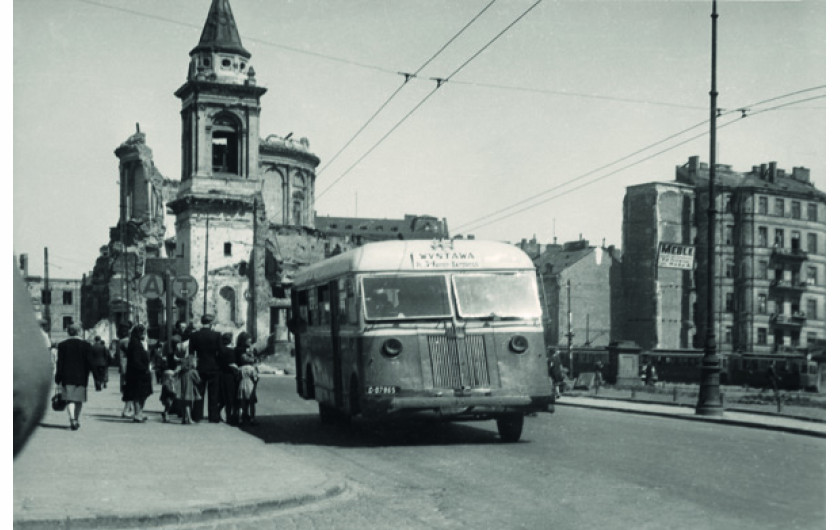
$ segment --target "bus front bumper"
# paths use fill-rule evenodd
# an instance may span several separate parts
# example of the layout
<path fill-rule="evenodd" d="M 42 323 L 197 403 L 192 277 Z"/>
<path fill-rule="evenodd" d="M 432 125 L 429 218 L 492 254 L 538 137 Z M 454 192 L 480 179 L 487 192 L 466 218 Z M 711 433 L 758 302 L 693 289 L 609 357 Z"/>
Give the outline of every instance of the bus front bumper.
<path fill-rule="evenodd" d="M 528 414 L 536 412 L 554 412 L 554 396 L 497 396 L 475 395 L 473 396 L 414 396 L 398 397 L 365 396 L 361 398 L 362 415 L 369 418 L 404 417 L 430 417 L 444 419 L 488 419 L 511 414 Z"/>

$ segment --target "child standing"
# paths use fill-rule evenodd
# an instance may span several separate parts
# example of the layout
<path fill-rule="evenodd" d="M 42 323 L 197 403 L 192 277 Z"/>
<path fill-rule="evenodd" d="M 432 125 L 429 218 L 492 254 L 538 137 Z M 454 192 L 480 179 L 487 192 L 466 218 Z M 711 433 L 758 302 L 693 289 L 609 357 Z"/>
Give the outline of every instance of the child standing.
<path fill-rule="evenodd" d="M 259 377 L 250 337 L 247 332 L 242 332 L 237 338 L 237 344 L 235 350 L 237 362 L 240 376 L 237 394 L 237 400 L 239 407 L 239 418 L 242 423 L 248 422 L 251 424 L 256 424 L 255 417 L 255 406 L 257 402 L 256 388 Z"/>
<path fill-rule="evenodd" d="M 243 423 L 247 422 L 251 424 L 256 424 L 255 417 L 255 404 L 257 403 L 256 390 L 256 385 L 259 379 L 258 370 L 254 365 L 244 365 L 240 367 L 240 379 L 237 396 L 239 405 L 239 417 Z"/>
<path fill-rule="evenodd" d="M 175 371 L 167 369 L 163 371 L 162 378 L 162 384 L 160 400 L 164 407 L 162 414 L 162 421 L 167 424 L 168 420 L 168 414 L 170 414 L 177 398 L 177 389 Z"/>
<path fill-rule="evenodd" d="M 191 413 L 192 408 L 195 401 L 201 398 L 199 391 L 200 377 L 196 368 L 198 359 L 194 356 L 188 356 L 184 358 L 182 367 L 179 372 L 179 378 L 178 399 L 183 410 L 183 418 L 182 423 L 187 424 L 193 424 Z"/>

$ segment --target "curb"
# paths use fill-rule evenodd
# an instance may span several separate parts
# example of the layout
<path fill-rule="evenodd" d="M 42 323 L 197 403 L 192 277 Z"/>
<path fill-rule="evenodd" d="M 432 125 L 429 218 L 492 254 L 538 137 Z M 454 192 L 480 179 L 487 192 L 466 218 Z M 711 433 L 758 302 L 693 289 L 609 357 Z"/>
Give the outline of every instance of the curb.
<path fill-rule="evenodd" d="M 13 529 L 37 529 L 106 528 L 110 529 L 123 528 L 158 528 L 162 526 L 198 523 L 219 522 L 246 514 L 250 517 L 315 503 L 336 497 L 347 491 L 347 483 L 327 486 L 319 492 L 278 499 L 272 499 L 229 506 L 200 508 L 176 512 L 171 512 L 152 515 L 113 515 L 75 518 L 14 521 Z"/>
<path fill-rule="evenodd" d="M 725 411 L 788 419 L 813 423 L 825 424 L 827 420 L 823 420 L 816 418 L 780 413 L 730 407 L 726 407 Z M 669 402 L 644 400 L 637 399 L 630 402 L 645 405 L 665 406 L 679 408 L 694 408 L 690 405 Z M 601 396 L 580 396 L 569 394 L 568 397 L 595 400 L 602 400 L 616 402 L 627 402 L 627 400 L 622 398 Z"/>
<path fill-rule="evenodd" d="M 702 416 L 686 415 L 628 408 L 608 407 L 594 404 L 571 403 L 559 401 L 554 404 L 557 404 L 572 407 L 584 408 L 620 412 L 626 412 L 643 415 L 671 418 L 693 421 L 724 424 L 753 428 L 786 432 L 794 434 L 807 435 L 815 437 L 826 438 L 826 433 L 792 426 L 775 425 L 751 422 L 740 420 Z"/>

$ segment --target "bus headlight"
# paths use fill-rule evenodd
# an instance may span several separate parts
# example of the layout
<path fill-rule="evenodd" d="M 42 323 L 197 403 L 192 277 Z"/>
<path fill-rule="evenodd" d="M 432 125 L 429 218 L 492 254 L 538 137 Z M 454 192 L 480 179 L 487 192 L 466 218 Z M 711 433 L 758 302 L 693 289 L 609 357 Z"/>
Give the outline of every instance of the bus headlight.
<path fill-rule="evenodd" d="M 401 353 L 403 349 L 402 343 L 397 339 L 393 338 L 389 338 L 383 343 L 382 348 L 382 352 L 385 356 L 390 357 L 395 357 Z"/>
<path fill-rule="evenodd" d="M 513 335 L 510 340 L 509 346 L 512 351 L 516 353 L 521 353 L 525 352 L 528 348 L 529 344 L 527 338 L 522 335 Z"/>

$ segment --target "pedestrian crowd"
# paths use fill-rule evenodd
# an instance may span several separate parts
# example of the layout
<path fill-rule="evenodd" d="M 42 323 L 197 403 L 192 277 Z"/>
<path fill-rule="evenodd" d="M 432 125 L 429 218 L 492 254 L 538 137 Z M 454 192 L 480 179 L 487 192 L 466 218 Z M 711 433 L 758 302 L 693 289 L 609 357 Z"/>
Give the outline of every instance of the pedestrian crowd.
<path fill-rule="evenodd" d="M 177 418 L 184 424 L 195 424 L 206 418 L 209 423 L 220 423 L 224 412 L 224 421 L 231 425 L 255 423 L 259 371 L 252 338 L 246 331 L 239 334 L 233 348 L 233 334 L 213 331 L 213 316 L 203 315 L 200 329 L 195 330 L 182 321 L 177 322 L 174 334 L 168 343 L 149 345 L 145 325 L 125 323 L 118 331 L 118 336 L 108 348 L 98 335 L 91 343 L 80 337 L 81 328 L 77 323 L 67 327 L 68 338 L 53 349 L 56 395 L 53 399 L 54 407 L 66 407 L 72 431 L 79 429 L 82 406 L 86 401 L 89 377 L 92 373 L 96 392 L 108 387 L 108 365 L 115 359 L 119 368 L 121 397 L 123 402 L 122 417 L 136 423 L 145 423 L 149 418 L 144 412 L 147 400 L 153 393 L 153 378 L 160 386 L 160 400 L 163 406 L 162 421 L 169 422 Z"/>

